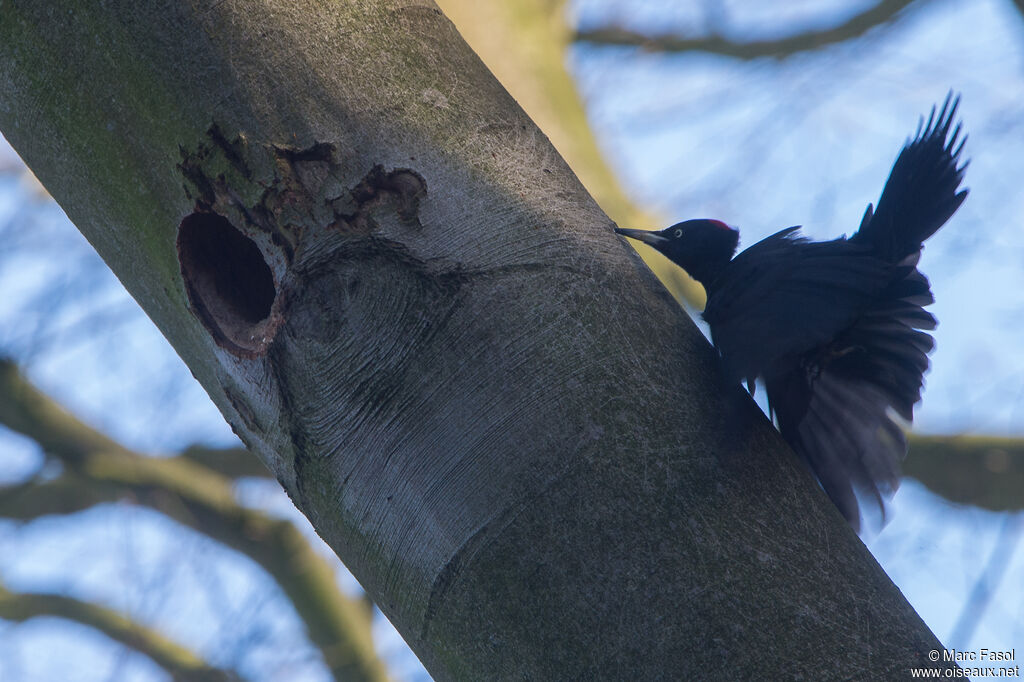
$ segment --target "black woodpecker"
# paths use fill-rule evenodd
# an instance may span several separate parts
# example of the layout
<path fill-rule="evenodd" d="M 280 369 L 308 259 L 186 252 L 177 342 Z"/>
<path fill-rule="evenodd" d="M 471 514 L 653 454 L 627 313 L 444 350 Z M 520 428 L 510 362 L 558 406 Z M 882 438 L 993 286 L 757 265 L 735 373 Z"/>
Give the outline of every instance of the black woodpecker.
<path fill-rule="evenodd" d="M 861 518 L 858 497 L 876 502 L 884 522 L 886 501 L 898 488 L 901 462 L 907 451 L 905 435 L 895 416 L 911 422 L 913 406 L 918 402 L 933 340 L 926 331 L 934 328 L 937 320 L 923 308 L 934 301 L 927 278 L 916 269 L 923 243 L 951 217 L 969 193 L 959 189 L 967 164 L 961 162 L 960 122 L 950 131 L 960 101 L 950 93 L 937 116 L 935 108 L 899 153 L 876 207 L 869 204 L 855 235 L 824 242 L 811 242 L 790 226 L 734 256 L 740 234 L 718 220 L 691 219 L 657 232 L 616 228 L 615 232 L 653 246 L 704 286 L 708 299 L 703 313 L 729 383 L 745 382 L 752 394 L 756 377 L 764 380 L 770 410 L 783 437 L 804 460 L 845 518 L 859 531 Z"/>

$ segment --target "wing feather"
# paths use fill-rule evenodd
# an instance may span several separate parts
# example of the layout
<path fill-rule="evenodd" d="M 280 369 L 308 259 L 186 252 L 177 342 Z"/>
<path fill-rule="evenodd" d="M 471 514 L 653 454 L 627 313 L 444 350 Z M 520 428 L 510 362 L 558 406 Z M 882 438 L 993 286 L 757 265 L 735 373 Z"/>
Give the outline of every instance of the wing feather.
<path fill-rule="evenodd" d="M 861 500 L 873 503 L 885 521 L 885 504 L 898 487 L 900 465 L 906 453 L 906 439 L 896 415 L 910 423 L 914 404 L 919 400 L 933 339 L 921 330 L 935 327 L 935 319 L 912 301 L 920 298 L 920 284 L 928 282 L 914 269 L 906 269 L 902 278 L 910 282 L 884 286 L 878 299 L 832 341 L 777 366 L 765 379 L 769 402 L 783 436 L 810 467 L 829 496 L 852 525 L 861 528 Z"/>
<path fill-rule="evenodd" d="M 741 381 L 760 375 L 781 358 L 796 355 L 828 342 L 857 319 L 891 280 L 894 266 L 872 256 L 866 248 L 841 239 L 813 244 L 797 234 L 794 226 L 773 235 L 737 255 L 729 270 L 710 287 L 704 317 L 711 327 L 713 340 L 721 355 L 730 381 Z"/>

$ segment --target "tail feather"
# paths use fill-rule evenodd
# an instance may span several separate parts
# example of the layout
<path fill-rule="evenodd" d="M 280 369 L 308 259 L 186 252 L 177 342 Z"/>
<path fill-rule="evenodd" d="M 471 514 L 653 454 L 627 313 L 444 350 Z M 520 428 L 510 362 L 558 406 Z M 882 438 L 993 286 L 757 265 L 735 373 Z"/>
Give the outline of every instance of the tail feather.
<path fill-rule="evenodd" d="M 946 222 L 965 200 L 968 190 L 958 191 L 968 163 L 960 164 L 960 155 L 967 137 L 960 138 L 961 122 L 950 131 L 959 103 L 959 97 L 950 92 L 938 114 L 933 106 L 927 122 L 921 121 L 914 139 L 907 142 L 897 158 L 875 209 L 869 204 L 857 232 L 851 237 L 851 241 L 869 244 L 881 258 L 895 263 L 920 250 L 922 244 Z"/>
<path fill-rule="evenodd" d="M 777 414 L 780 431 L 798 454 L 805 460 L 825 491 L 843 515 L 858 532 L 861 525 L 860 497 L 876 504 L 884 523 L 886 501 L 895 491 L 899 483 L 899 465 L 907 449 L 901 430 L 886 415 L 884 407 L 886 399 L 877 388 L 868 382 L 851 381 L 827 371 L 816 377 L 807 408 L 802 416 L 795 420 L 785 412 Z M 774 386 L 769 384 L 769 397 L 771 401 Z"/>
<path fill-rule="evenodd" d="M 860 528 L 859 504 L 853 485 L 854 478 L 848 470 L 847 461 L 856 461 L 846 447 L 838 446 L 830 425 L 831 417 L 818 409 L 810 411 L 798 431 L 791 435 L 783 434 L 791 444 L 796 452 L 806 461 L 825 491 L 847 521 L 859 532 Z M 780 420 L 780 431 L 783 425 Z"/>
<path fill-rule="evenodd" d="M 778 410 L 777 417 L 780 431 L 797 453 L 805 460 L 825 491 L 849 523 L 859 532 L 861 525 L 861 506 L 859 498 L 876 506 L 883 524 L 886 516 L 885 503 L 898 488 L 900 465 L 906 453 L 906 442 L 902 431 L 889 415 L 887 409 L 891 403 L 889 392 L 870 381 L 851 379 L 827 369 L 808 384 L 809 400 L 805 411 L 799 416 Z M 774 384 L 768 383 L 769 401 L 775 397 Z"/>

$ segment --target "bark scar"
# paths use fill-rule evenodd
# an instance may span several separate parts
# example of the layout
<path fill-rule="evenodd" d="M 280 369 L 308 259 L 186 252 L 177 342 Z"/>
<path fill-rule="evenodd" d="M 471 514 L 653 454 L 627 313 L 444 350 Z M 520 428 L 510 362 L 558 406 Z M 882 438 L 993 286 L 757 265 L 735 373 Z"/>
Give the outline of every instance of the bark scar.
<path fill-rule="evenodd" d="M 351 201 L 355 204 L 356 210 L 347 214 L 339 213 L 339 223 L 335 227 L 365 234 L 373 231 L 377 228 L 372 215 L 377 211 L 390 205 L 395 211 L 402 222 L 418 229 L 422 227 L 418 217 L 420 200 L 428 193 L 426 183 L 422 176 L 409 168 L 398 168 L 386 173 L 382 165 L 375 165 L 365 177 L 349 193 Z"/>

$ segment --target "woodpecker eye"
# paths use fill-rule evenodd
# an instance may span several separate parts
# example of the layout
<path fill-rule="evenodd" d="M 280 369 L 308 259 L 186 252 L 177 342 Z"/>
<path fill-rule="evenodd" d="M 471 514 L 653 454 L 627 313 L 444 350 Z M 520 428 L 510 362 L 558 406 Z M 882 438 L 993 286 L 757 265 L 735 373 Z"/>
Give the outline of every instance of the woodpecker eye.
<path fill-rule="evenodd" d="M 682 230 L 680 229 L 676 229 L 673 234 L 674 234 L 674 237 L 677 238 L 681 237 L 682 233 Z"/>

